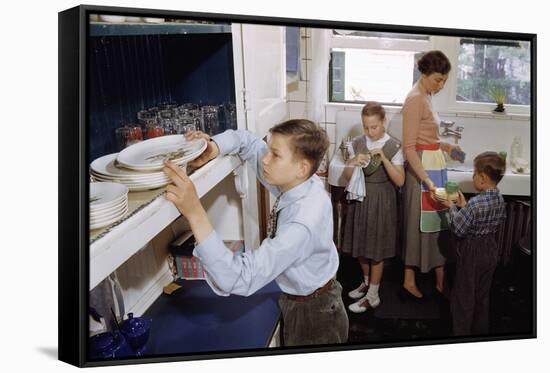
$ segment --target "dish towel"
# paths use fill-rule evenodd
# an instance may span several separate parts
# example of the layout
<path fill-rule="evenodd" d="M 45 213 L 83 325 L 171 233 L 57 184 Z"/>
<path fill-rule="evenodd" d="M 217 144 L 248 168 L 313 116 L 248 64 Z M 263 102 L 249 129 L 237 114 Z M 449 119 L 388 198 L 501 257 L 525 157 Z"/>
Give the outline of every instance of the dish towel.
<path fill-rule="evenodd" d="M 362 202 L 366 194 L 365 177 L 363 171 L 363 167 L 359 166 L 355 166 L 353 172 L 352 176 L 345 190 L 347 192 L 346 196 L 347 200 L 356 200 Z"/>

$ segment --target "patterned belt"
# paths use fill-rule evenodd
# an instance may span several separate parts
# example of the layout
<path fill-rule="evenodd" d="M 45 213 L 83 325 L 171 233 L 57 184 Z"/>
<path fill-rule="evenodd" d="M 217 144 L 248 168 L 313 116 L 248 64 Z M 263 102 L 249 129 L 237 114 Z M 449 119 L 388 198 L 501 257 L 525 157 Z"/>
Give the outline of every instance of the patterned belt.
<path fill-rule="evenodd" d="M 439 150 L 440 148 L 440 144 L 438 143 L 434 143 L 436 144 L 416 144 L 416 150 Z"/>
<path fill-rule="evenodd" d="M 284 293 L 283 293 L 288 299 L 296 301 L 307 301 L 311 299 L 315 298 L 331 289 L 333 287 L 334 283 L 334 279 L 330 279 L 326 284 L 316 290 L 312 293 L 308 295 L 303 296 Z"/>

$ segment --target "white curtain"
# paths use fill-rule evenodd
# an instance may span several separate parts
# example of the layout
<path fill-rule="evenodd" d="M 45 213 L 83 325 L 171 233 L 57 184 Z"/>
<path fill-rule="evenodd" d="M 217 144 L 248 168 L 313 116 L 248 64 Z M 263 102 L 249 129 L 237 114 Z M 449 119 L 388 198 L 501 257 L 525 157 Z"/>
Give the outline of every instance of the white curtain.
<path fill-rule="evenodd" d="M 325 122 L 325 105 L 328 99 L 328 77 L 330 57 L 331 29 L 319 29 L 311 28 L 311 35 L 312 55 L 311 67 L 308 72 L 309 78 L 309 93 L 308 118 L 317 123 Z"/>

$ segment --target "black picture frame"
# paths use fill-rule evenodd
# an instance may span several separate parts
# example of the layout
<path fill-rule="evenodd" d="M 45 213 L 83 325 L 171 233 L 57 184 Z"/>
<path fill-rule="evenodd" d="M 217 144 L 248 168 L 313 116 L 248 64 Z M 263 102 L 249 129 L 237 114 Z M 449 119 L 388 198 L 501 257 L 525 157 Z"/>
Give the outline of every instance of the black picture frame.
<path fill-rule="evenodd" d="M 536 244 L 537 226 L 536 222 L 537 174 L 536 151 L 537 101 L 536 97 L 537 35 L 492 31 L 448 29 L 425 27 L 266 17 L 164 10 L 82 5 L 59 13 L 59 71 L 59 180 L 59 258 L 59 304 L 59 359 L 70 364 L 83 367 L 239 357 L 364 349 L 390 347 L 443 344 L 535 338 L 537 334 L 536 263 L 537 257 Z M 422 33 L 446 36 L 463 36 L 475 38 L 492 38 L 528 41 L 531 46 L 531 105 L 530 110 L 531 130 L 531 195 L 533 203 L 531 212 L 532 282 L 532 330 L 528 333 L 428 340 L 304 347 L 300 348 L 284 348 L 187 354 L 93 361 L 89 360 L 86 353 L 89 267 L 88 192 L 89 139 L 88 64 L 87 46 L 89 41 L 88 17 L 91 13 L 167 17 L 271 25 L 367 30 L 376 30 L 382 32 Z"/>

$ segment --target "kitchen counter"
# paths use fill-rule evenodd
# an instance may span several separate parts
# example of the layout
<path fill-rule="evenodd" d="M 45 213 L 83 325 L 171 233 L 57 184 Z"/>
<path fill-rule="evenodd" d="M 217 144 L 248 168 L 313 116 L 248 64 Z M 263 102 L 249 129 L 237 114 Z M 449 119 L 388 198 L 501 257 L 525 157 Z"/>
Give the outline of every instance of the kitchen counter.
<path fill-rule="evenodd" d="M 506 173 L 498 186 L 503 195 L 518 196 L 531 196 L 531 176 L 528 174 L 514 174 L 508 166 Z M 448 170 L 448 180 L 458 183 L 461 190 L 465 193 L 476 193 L 474 188 L 472 179 L 473 173 L 473 167 L 471 163 L 466 163 L 462 164 L 457 162 L 450 162 L 447 164 Z M 337 151 L 331 161 L 329 166 L 328 183 L 333 186 L 338 186 L 343 187 L 347 186 L 347 180 L 343 177 L 343 172 L 345 168 L 344 162 L 339 151 Z"/>

